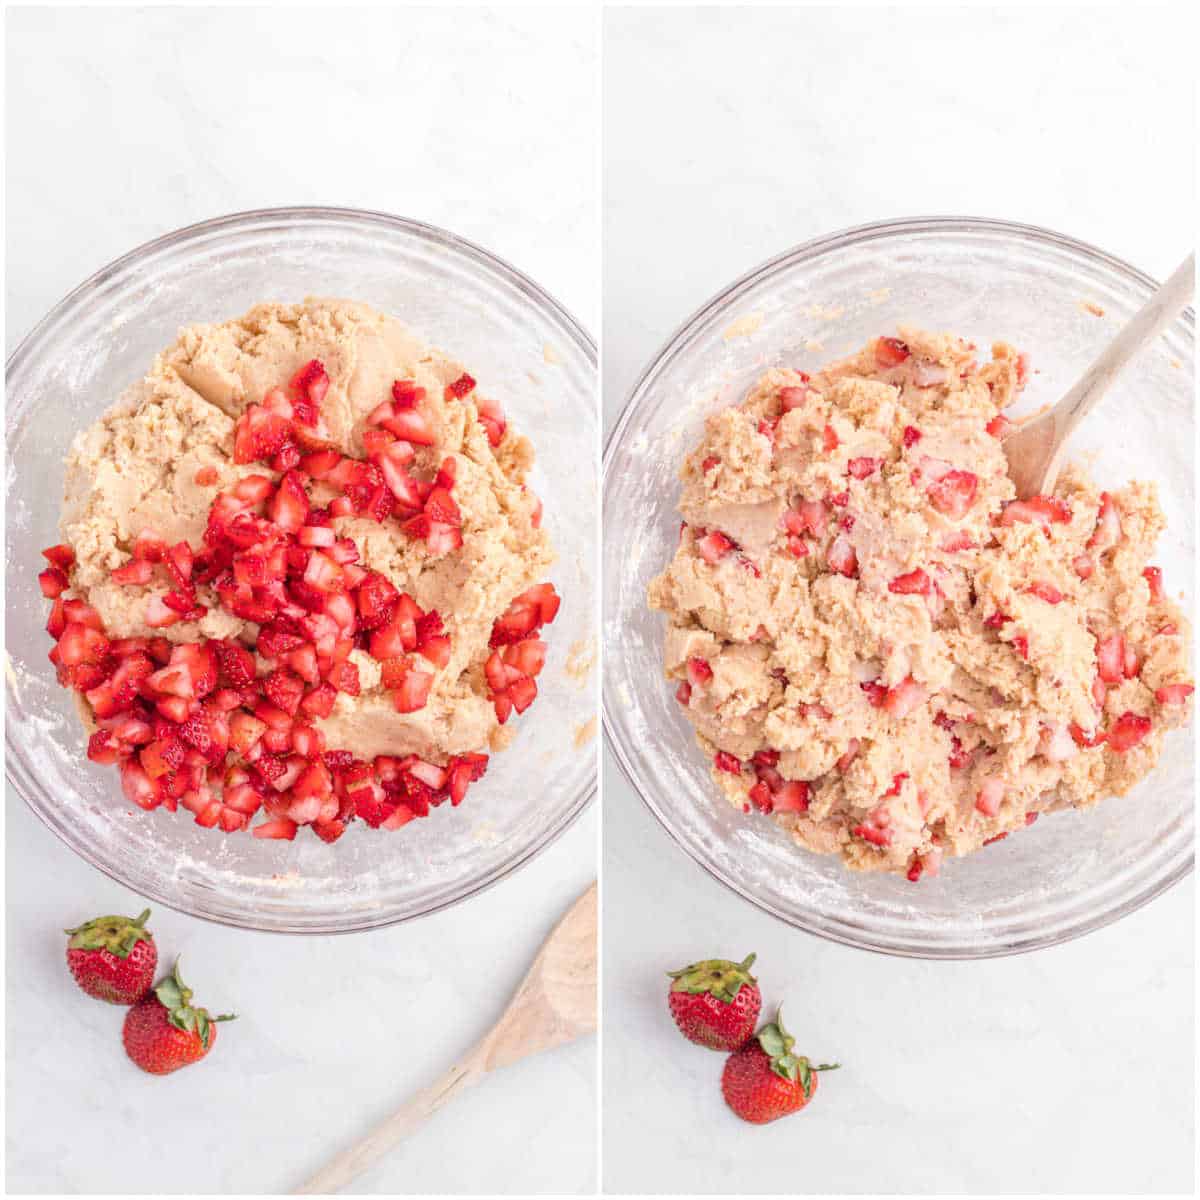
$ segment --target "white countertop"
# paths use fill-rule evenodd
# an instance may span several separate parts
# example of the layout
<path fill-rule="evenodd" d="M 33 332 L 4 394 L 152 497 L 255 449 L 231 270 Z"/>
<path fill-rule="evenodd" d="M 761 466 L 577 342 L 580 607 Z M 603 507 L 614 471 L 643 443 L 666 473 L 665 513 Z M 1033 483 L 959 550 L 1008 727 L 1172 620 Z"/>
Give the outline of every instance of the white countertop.
<path fill-rule="evenodd" d="M 605 765 L 604 1052 L 604 1184 L 607 1191 L 888 1193 L 1189 1192 L 1193 1186 L 1194 887 L 1191 879 L 1115 926 L 1053 950 L 1008 960 L 944 964 L 885 958 L 821 941 L 780 925 L 710 879 L 675 847 L 608 760 Z M 1162 278 L 1184 257 L 1194 232 L 1190 41 L 1169 16 L 1125 9 L 966 11 L 961 6 L 932 13 L 872 9 L 703 11 L 682 27 L 677 13 L 609 12 L 605 29 L 605 401 L 610 423 L 642 369 L 680 322 L 726 283 L 779 251 L 826 232 L 885 217 L 946 213 L 1002 217 L 1050 226 L 1095 243 Z M 842 1061 L 805 1114 L 753 1131 L 726 1112 L 718 1089 L 722 1057 L 681 1041 L 666 1012 L 666 970 L 706 956 L 741 957 L 753 950 L 768 1003 L 785 998 L 801 1051 Z"/>
<path fill-rule="evenodd" d="M 9 351 L 60 297 L 107 261 L 152 237 L 221 213 L 277 204 L 325 203 L 387 210 L 441 225 L 482 244 L 540 282 L 594 332 L 597 321 L 596 221 L 594 19 L 590 14 L 211 9 L 24 10 L 8 16 L 7 342 Z M 103 911 L 138 912 L 142 902 L 82 863 L 11 796 L 7 808 L 8 1030 L 7 1181 L 10 1192 L 254 1193 L 286 1190 L 415 1090 L 435 1080 L 496 1019 L 545 933 L 595 874 L 596 808 L 534 862 L 471 903 L 405 927 L 337 938 L 288 938 L 227 929 L 157 908 L 151 921 L 163 955 L 179 951 L 202 1004 L 240 1013 L 206 1061 L 162 1081 L 130 1067 L 119 1044 L 122 1013 L 76 992 L 64 968 L 62 928 Z M 362 1192 L 582 1192 L 596 1186 L 596 1042 L 588 1039 L 508 1069 L 463 1096 L 353 1189 Z"/>

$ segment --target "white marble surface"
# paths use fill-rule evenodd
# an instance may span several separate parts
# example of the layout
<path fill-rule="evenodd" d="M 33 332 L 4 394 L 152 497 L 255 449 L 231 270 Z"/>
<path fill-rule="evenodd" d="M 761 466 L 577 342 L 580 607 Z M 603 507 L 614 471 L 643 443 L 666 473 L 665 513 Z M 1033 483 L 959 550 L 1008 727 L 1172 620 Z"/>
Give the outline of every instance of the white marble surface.
<path fill-rule="evenodd" d="M 276 204 L 327 203 L 389 210 L 439 224 L 477 241 L 529 273 L 593 329 L 597 318 L 594 19 L 590 14 L 243 9 L 21 10 L 8 16 L 7 334 L 9 350 L 61 295 L 104 263 L 149 238 L 223 212 Z M 76 993 L 64 971 L 61 928 L 100 911 L 138 911 L 140 901 L 81 863 L 10 796 L 7 805 L 7 1183 L 11 1192 L 253 1193 L 287 1191 L 328 1155 L 441 1073 L 492 1023 L 554 919 L 595 874 L 596 809 L 533 863 L 473 902 L 409 926 L 338 938 L 286 938 L 226 929 L 159 909 L 152 922 L 164 953 L 181 952 L 202 1001 L 241 1014 L 203 1064 L 164 1080 L 141 1075 L 126 1062 L 119 1042 L 121 1013 Z M 589 1039 L 511 1068 L 462 1097 L 353 1189 L 361 1192 L 578 1193 L 596 1186 L 596 1043 Z"/>
<path fill-rule="evenodd" d="M 1115 926 L 1049 952 L 993 962 L 942 964 L 884 958 L 820 941 L 775 923 L 710 879 L 671 843 L 608 759 L 605 772 L 604 1187 L 615 1192 L 1055 1193 L 1192 1191 L 1194 1153 L 1194 885 L 1190 880 Z M 610 423 L 642 368 L 677 325 L 724 284 L 779 251 L 826 232 L 875 219 L 924 213 L 964 213 L 1029 221 L 1072 232 L 1164 278 L 1194 239 L 1192 63 L 1183 19 L 1158 10 L 1075 9 L 887 11 L 846 7 L 839 13 L 809 9 L 607 14 L 605 29 L 605 401 Z M 806 1114 L 753 1131 L 729 1116 L 718 1091 L 721 1057 L 680 1041 L 666 1013 L 664 970 L 707 955 L 741 956 L 754 950 L 768 998 L 785 1000 L 805 1051 L 842 1060 Z"/>

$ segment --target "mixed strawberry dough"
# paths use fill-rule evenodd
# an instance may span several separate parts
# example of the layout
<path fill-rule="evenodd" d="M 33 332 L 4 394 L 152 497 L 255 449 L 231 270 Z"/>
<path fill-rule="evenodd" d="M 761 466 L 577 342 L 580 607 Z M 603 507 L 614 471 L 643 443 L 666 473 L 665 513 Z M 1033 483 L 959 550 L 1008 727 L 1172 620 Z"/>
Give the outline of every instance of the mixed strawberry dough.
<path fill-rule="evenodd" d="M 88 758 L 119 767 L 127 798 L 144 808 L 187 809 L 203 825 L 264 836 L 291 838 L 302 824 L 333 842 L 354 819 L 393 830 L 446 801 L 456 805 L 511 734 L 510 716 L 532 703 L 547 648 L 538 631 L 554 618 L 560 601 L 545 578 L 554 558 L 538 498 L 524 484 L 534 453 L 462 366 L 427 346 L 398 321 L 352 301 L 310 300 L 300 305 L 261 304 L 236 321 L 187 328 L 110 410 L 76 439 L 68 456 L 61 545 L 49 548 L 40 586 L 53 605 L 48 626 L 59 680 L 79 693 L 89 729 Z"/>
<path fill-rule="evenodd" d="M 1051 495 L 1016 501 L 1000 443 L 1011 425 L 1002 412 L 1025 384 L 1025 357 L 1001 343 L 981 365 L 972 346 L 955 336 L 904 329 L 815 374 L 771 369 L 739 404 L 713 414 L 682 470 L 682 530 L 675 558 L 650 587 L 650 605 L 666 613 L 665 667 L 724 793 L 745 812 L 768 814 L 809 851 L 839 855 L 850 868 L 899 872 L 913 880 L 936 873 L 944 857 L 968 854 L 1033 822 L 1041 812 L 1088 805 L 1128 790 L 1152 770 L 1167 731 L 1186 723 L 1190 706 L 1187 623 L 1148 560 L 1165 523 L 1151 483 L 1100 493 L 1080 468 L 1065 472 Z"/>

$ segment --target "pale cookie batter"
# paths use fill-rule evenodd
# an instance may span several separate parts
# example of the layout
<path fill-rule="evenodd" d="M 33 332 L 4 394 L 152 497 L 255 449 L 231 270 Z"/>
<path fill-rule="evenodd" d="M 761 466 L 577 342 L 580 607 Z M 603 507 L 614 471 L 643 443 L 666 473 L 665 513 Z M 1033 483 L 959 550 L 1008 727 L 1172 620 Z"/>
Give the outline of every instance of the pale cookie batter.
<path fill-rule="evenodd" d="M 333 712 L 320 723 L 329 745 L 361 757 L 414 754 L 434 761 L 508 742 L 497 721 L 484 670 L 493 623 L 519 594 L 545 578 L 555 555 L 540 522 L 541 503 L 523 484 L 534 455 L 529 442 L 509 429 L 495 447 L 479 414 L 480 392 L 463 399 L 447 395 L 446 388 L 465 373 L 463 366 L 426 345 L 400 322 L 352 301 L 316 299 L 300 304 L 260 304 L 236 321 L 187 328 L 113 408 L 76 439 L 69 455 L 62 534 L 76 554 L 71 593 L 95 606 L 110 637 L 164 636 L 176 642 L 239 637 L 252 645 L 254 626 L 234 615 L 204 586 L 197 597 L 210 611 L 201 619 L 152 630 L 146 623 L 146 605 L 164 590 L 161 579 L 146 587 L 115 583 L 110 573 L 129 561 L 132 539 L 151 528 L 167 542 L 201 545 L 211 503 L 240 477 L 265 474 L 262 462 L 233 463 L 234 430 L 237 417 L 313 358 L 322 361 L 331 381 L 320 411 L 328 441 L 342 453 L 362 459 L 367 415 L 390 396 L 395 379 L 410 380 L 426 392 L 418 407 L 433 428 L 435 444 L 417 447 L 414 473 L 431 474 L 448 455 L 458 460 L 454 496 L 462 514 L 462 549 L 438 556 L 423 541 L 402 534 L 399 522 L 347 515 L 333 522 L 339 536 L 354 539 L 365 566 L 381 573 L 423 609 L 440 612 L 451 647 L 450 661 L 437 675 L 427 703 L 416 712 L 400 713 L 381 683 L 380 664 L 360 648 L 350 655 L 358 667 L 361 695 L 339 694 Z M 335 492 L 315 486 L 313 502 L 324 502 Z"/>
<path fill-rule="evenodd" d="M 973 348 L 954 336 L 904 329 L 813 375 L 771 369 L 740 404 L 714 414 L 681 471 L 684 526 L 673 562 L 650 586 L 649 603 L 666 614 L 665 666 L 728 800 L 748 812 L 767 812 L 809 851 L 838 854 L 852 868 L 932 875 L 945 855 L 963 855 L 1032 822 L 1042 811 L 1085 806 L 1131 788 L 1153 768 L 1166 731 L 1186 723 L 1190 706 L 1186 621 L 1147 562 L 1164 524 L 1153 483 L 1134 483 L 1113 494 L 1099 494 L 1082 469 L 1065 472 L 1053 496 L 1016 503 L 999 441 L 1011 424 L 1000 414 L 1024 384 L 1025 358 L 1003 343 L 979 366 Z"/>

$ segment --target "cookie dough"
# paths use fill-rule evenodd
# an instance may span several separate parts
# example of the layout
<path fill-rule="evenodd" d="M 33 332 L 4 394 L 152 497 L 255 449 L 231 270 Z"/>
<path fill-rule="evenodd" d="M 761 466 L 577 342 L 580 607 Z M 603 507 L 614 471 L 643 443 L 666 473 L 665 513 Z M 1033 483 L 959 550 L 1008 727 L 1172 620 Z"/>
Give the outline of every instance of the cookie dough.
<path fill-rule="evenodd" d="M 1063 474 L 1053 496 L 1015 502 L 1000 441 L 1011 425 L 1002 413 L 1025 383 L 1026 359 L 1007 344 L 993 345 L 991 361 L 977 363 L 974 347 L 956 336 L 903 329 L 812 375 L 782 368 L 767 372 L 741 403 L 714 414 L 681 470 L 683 526 L 675 558 L 649 589 L 649 604 L 666 615 L 665 668 L 727 799 L 748 813 L 767 813 L 809 851 L 839 855 L 850 868 L 906 873 L 911 880 L 936 872 L 944 856 L 965 855 L 1030 823 L 1044 811 L 1087 806 L 1127 791 L 1152 770 L 1166 733 L 1189 716 L 1188 625 L 1148 560 L 1165 523 L 1151 482 L 1102 494 L 1078 467 Z"/>
<path fill-rule="evenodd" d="M 265 474 L 262 462 L 234 463 L 234 426 L 241 415 L 312 359 L 323 362 L 331 383 L 321 405 L 324 438 L 343 454 L 362 459 L 366 417 L 390 396 L 394 380 L 410 380 L 426 392 L 418 407 L 432 428 L 435 444 L 417 447 L 413 473 L 431 475 L 449 455 L 458 463 L 453 493 L 462 515 L 462 547 L 449 554 L 433 554 L 426 542 L 403 534 L 398 521 L 349 516 L 333 520 L 338 536 L 353 539 L 365 565 L 442 617 L 451 646 L 449 663 L 437 673 L 427 704 L 416 712 L 399 713 L 381 679 L 380 664 L 361 648 L 352 651 L 362 689 L 357 696 L 340 693 L 332 713 L 319 723 L 329 745 L 362 757 L 414 754 L 436 763 L 458 753 L 505 746 L 510 731 L 499 726 L 484 671 L 493 624 L 519 594 L 545 578 L 555 555 L 540 523 L 541 503 L 523 482 L 534 458 L 529 441 L 510 430 L 493 446 L 480 412 L 489 406 L 478 391 L 463 399 L 446 392 L 465 367 L 426 345 L 398 320 L 348 300 L 312 299 L 300 304 L 261 303 L 237 320 L 188 328 L 156 359 L 149 373 L 74 442 L 68 458 L 61 535 L 75 553 L 72 592 L 98 610 L 110 638 L 164 636 L 175 642 L 235 638 L 253 646 L 257 627 L 228 611 L 208 586 L 199 588 L 198 599 L 208 610 L 202 619 L 151 629 L 146 606 L 164 590 L 161 578 L 147 587 L 116 583 L 110 573 L 130 561 L 133 540 L 150 529 L 170 545 L 182 541 L 201 546 L 211 503 L 243 476 Z M 316 484 L 312 503 L 327 502 L 336 492 Z"/>

